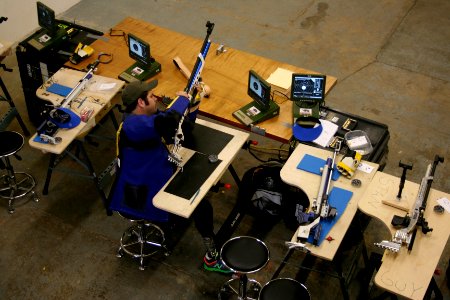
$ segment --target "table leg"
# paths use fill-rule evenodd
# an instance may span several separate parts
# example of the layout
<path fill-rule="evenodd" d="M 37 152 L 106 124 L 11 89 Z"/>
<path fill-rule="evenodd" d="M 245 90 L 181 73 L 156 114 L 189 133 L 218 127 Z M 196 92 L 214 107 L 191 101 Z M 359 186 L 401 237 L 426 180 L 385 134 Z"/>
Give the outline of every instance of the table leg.
<path fill-rule="evenodd" d="M 274 273 L 271 279 L 272 280 L 278 277 L 280 273 L 292 255 L 294 251 L 294 249 L 293 248 L 289 248 L 282 261 Z"/>
<path fill-rule="evenodd" d="M 100 186 L 99 181 L 91 162 L 83 146 L 81 141 L 78 141 L 78 149 L 84 157 L 86 165 L 97 189 L 102 199 L 105 209 L 107 209 L 107 199 L 105 194 L 103 190 Z"/>
<path fill-rule="evenodd" d="M 217 247 L 221 247 L 231 236 L 239 224 L 242 219 L 245 215 L 245 203 L 238 197 L 234 206 L 232 210 L 223 224 L 219 230 L 216 235 L 216 241 Z M 230 164 L 228 168 L 239 189 L 240 185 L 240 179 L 231 164 Z"/>
<path fill-rule="evenodd" d="M 45 182 L 43 190 L 43 195 L 47 195 L 50 181 L 52 174 L 53 168 L 55 167 L 55 163 L 57 156 L 57 155 L 52 153 L 50 156 L 49 164 L 48 168 Z"/>

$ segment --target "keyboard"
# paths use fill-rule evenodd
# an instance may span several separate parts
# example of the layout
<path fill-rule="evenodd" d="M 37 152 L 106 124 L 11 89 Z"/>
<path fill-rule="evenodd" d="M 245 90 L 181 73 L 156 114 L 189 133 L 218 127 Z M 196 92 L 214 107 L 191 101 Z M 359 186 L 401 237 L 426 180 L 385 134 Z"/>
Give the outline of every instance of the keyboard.
<path fill-rule="evenodd" d="M 41 50 L 44 48 L 44 45 L 38 41 L 34 39 L 30 39 L 28 42 L 28 44 L 29 44 L 35 48 L 36 49 L 40 51 Z"/>
<path fill-rule="evenodd" d="M 240 110 L 236 110 L 238 111 L 233 112 L 233 116 L 239 120 L 242 123 L 247 126 L 248 126 L 254 122 L 252 119 L 243 112 Z"/>
<path fill-rule="evenodd" d="M 124 72 L 123 72 L 119 75 L 119 79 L 121 79 L 129 83 L 136 81 L 139 81 L 139 79 L 137 79 L 137 78 L 133 76 L 128 73 Z"/>

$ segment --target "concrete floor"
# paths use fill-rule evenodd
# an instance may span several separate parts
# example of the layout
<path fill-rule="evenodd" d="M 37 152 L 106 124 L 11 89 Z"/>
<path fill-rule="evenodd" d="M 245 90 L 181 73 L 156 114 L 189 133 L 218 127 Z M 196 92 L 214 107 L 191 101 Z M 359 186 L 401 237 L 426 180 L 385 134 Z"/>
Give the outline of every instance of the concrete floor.
<path fill-rule="evenodd" d="M 216 22 L 212 38 L 214 42 L 338 77 L 338 82 L 326 99 L 329 106 L 388 125 L 391 137 L 385 172 L 398 176 L 402 173 L 398 166 L 399 159 L 413 162 L 414 168 L 407 179 L 418 183 L 435 154 L 444 156 L 446 161 L 437 168 L 433 188 L 450 192 L 450 147 L 450 101 L 450 2 L 445 0 L 358 1 L 354 0 L 328 1 L 190 1 L 176 0 L 157 1 L 83 0 L 59 17 L 105 32 L 128 15 L 202 39 L 205 20 Z M 154 257 L 145 272 L 138 271 L 137 263 L 127 258 L 117 259 L 115 255 L 119 239 L 129 222 L 116 215 L 109 217 L 105 215 L 99 196 L 89 180 L 56 172 L 51 182 L 49 194 L 41 197 L 40 203 L 20 201 L 13 216 L 7 213 L 5 201 L 0 202 L 0 299 L 214 299 L 219 288 L 229 277 L 202 271 L 201 262 L 204 252 L 201 240 L 191 223 L 180 237 L 170 257 Z M 263 237 L 271 252 L 271 260 L 267 267 L 253 276 L 262 283 L 267 282 L 279 264 L 286 250 L 284 243 L 292 234 L 281 222 L 269 232 L 258 232 L 254 218 L 246 216 L 234 235 L 249 234 Z M 41 193 L 49 156 L 32 149 L 26 144 L 21 151 L 22 161 L 14 161 L 15 168 L 33 174 L 38 182 L 37 192 Z M 313 299 L 341 299 L 338 280 L 312 272 L 306 284 Z M 29 128 L 35 130 L 28 121 L 16 60 L 11 55 L 3 62 L 14 69 L 13 73 L 2 72 L 2 76 Z M 209 196 L 214 207 L 217 228 L 221 225 L 236 198 L 237 191 L 235 184 L 231 189 Z M 97 169 L 102 169 L 114 155 L 112 141 L 101 141 L 99 146 L 87 146 Z M 446 299 L 450 299 L 445 274 L 449 259 L 450 247 L 448 242 L 434 276 Z M 373 219 L 364 233 L 367 245 L 388 236 L 388 230 Z M 242 149 L 234 165 L 239 175 L 259 162 Z M 296 253 L 281 275 L 288 277 L 296 277 L 301 254 Z M 355 276 L 350 287 L 351 299 L 356 299 L 360 290 L 359 277 Z M 254 136 L 263 145 L 280 145 L 262 137 Z M 8 129 L 22 131 L 15 120 Z M 112 136 L 112 127 L 104 126 L 103 132 Z M 377 296 L 381 292 L 373 287 L 370 297 Z M 233 183 L 228 172 L 222 181 Z M 73 163 L 65 161 L 68 167 L 76 167 Z M 435 226 L 449 226 L 449 224 L 429 224 Z M 370 251 L 381 252 L 369 246 Z"/>

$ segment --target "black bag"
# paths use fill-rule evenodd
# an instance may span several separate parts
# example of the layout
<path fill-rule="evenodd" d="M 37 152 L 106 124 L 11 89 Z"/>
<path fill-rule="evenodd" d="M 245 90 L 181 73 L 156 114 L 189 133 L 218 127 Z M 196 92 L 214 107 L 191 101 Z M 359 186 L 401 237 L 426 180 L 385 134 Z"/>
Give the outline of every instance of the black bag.
<path fill-rule="evenodd" d="M 289 185 L 283 182 L 280 177 L 280 172 L 283 165 L 279 163 L 274 162 L 264 164 L 250 169 L 245 172 L 241 182 L 239 193 L 239 198 L 246 202 L 247 213 L 266 222 L 275 223 L 283 219 L 288 227 L 294 229 L 298 228 L 298 222 L 295 213 L 297 210 L 306 211 L 310 205 L 309 200 L 305 193 L 300 189 Z"/>

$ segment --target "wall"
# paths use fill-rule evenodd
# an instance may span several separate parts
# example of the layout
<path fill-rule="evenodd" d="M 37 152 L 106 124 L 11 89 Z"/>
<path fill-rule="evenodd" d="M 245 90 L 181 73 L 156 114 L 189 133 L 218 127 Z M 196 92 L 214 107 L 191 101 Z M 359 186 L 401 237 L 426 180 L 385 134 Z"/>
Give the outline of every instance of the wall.
<path fill-rule="evenodd" d="M 9 19 L 0 24 L 0 40 L 7 41 L 14 43 L 22 40 L 39 27 L 37 17 L 36 1 L 32 0 L 0 0 L 0 17 L 6 17 Z M 56 19 L 59 14 L 67 10 L 74 5 L 81 1 L 79 0 L 42 0 L 40 1 L 55 11 Z"/>

